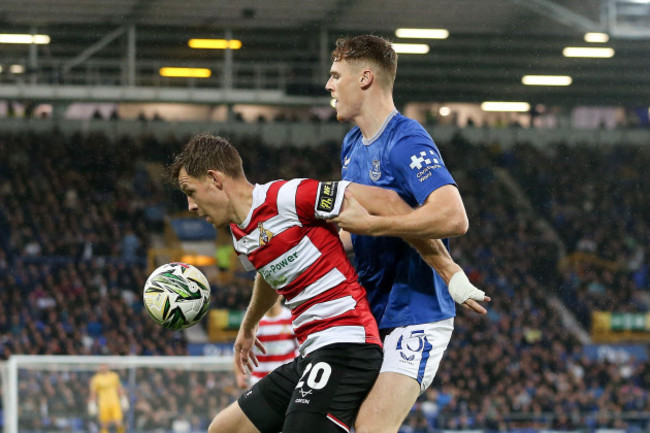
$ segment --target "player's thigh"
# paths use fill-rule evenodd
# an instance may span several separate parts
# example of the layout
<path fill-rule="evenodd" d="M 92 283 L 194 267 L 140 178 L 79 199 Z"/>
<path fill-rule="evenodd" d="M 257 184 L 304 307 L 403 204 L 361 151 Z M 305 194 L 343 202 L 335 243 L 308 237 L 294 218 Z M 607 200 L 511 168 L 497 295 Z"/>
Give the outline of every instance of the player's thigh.
<path fill-rule="evenodd" d="M 123 412 L 121 406 L 117 404 L 113 406 L 113 407 L 111 415 L 112 421 L 117 424 L 122 422 L 123 416 Z"/>
<path fill-rule="evenodd" d="M 302 361 L 303 365 L 301 377 L 295 387 L 287 412 L 287 417 L 282 429 L 283 433 L 321 433 L 349 431 L 361 405 L 375 381 L 382 361 L 382 352 L 378 346 L 363 344 L 343 344 L 330 345 L 315 351 Z"/>
<path fill-rule="evenodd" d="M 261 433 L 244 413 L 237 402 L 237 400 L 215 416 L 208 429 L 208 433 Z"/>
<path fill-rule="evenodd" d="M 98 414 L 98 418 L 101 423 L 113 423 L 122 418 L 122 412 L 119 404 L 105 404 L 100 407 Z"/>
<path fill-rule="evenodd" d="M 301 358 L 296 358 L 291 362 L 278 367 L 255 384 L 241 395 L 238 400 L 239 406 L 244 414 L 259 431 L 265 433 L 275 433 L 280 431 L 285 420 L 285 416 L 293 392 L 302 374 L 301 367 Z"/>
<path fill-rule="evenodd" d="M 414 379 L 420 384 L 420 393 L 424 392 L 431 384 L 437 372 L 442 359 L 450 341 L 453 331 L 453 317 L 437 322 L 396 328 L 384 338 L 384 359 L 382 365 L 381 372 L 389 372 L 398 373 Z"/>
<path fill-rule="evenodd" d="M 341 433 L 345 431 L 349 432 L 350 428 L 341 424 L 337 424 L 333 422 L 328 418 L 320 413 L 314 412 L 293 412 L 288 414 L 285 420 L 286 427 L 284 427 L 282 433 L 290 432 L 313 433 Z"/>
<path fill-rule="evenodd" d="M 381 372 L 368 396 L 364 400 L 355 423 L 355 429 L 357 433 L 396 433 L 412 407 L 420 393 L 420 384 L 413 378 L 394 372 Z"/>

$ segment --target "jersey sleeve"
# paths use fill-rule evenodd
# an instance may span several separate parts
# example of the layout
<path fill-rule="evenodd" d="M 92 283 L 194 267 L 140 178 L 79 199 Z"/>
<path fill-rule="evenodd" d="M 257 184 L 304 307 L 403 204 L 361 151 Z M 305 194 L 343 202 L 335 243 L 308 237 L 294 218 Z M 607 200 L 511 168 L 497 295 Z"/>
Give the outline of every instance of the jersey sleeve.
<path fill-rule="evenodd" d="M 340 212 L 343 203 L 345 190 L 350 183 L 349 181 L 335 181 L 321 182 L 310 179 L 306 179 L 299 185 L 296 196 L 296 209 L 301 220 L 326 219 L 338 216 Z"/>
<path fill-rule="evenodd" d="M 394 173 L 396 181 L 403 184 L 413 195 L 421 206 L 433 191 L 448 184 L 457 185 L 445 165 L 438 149 L 430 138 L 422 136 L 410 136 L 403 138 L 391 151 L 389 157 L 391 165 L 394 169 Z"/>

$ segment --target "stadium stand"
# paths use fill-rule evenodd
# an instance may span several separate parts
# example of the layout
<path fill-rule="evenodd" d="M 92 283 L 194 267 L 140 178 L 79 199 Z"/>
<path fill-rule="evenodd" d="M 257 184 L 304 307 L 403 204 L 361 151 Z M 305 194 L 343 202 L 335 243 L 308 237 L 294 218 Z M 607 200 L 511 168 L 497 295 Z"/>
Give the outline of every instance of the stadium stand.
<path fill-rule="evenodd" d="M 471 143 L 459 136 L 439 146 L 462 191 L 471 224 L 470 233 L 452 241 L 452 254 L 476 284 L 493 297 L 486 319 L 459 310 L 455 334 L 434 385 L 419 399 L 400 431 L 416 433 L 450 430 L 516 431 L 598 429 L 647 430 L 650 410 L 650 368 L 646 358 L 606 359 L 590 356 L 580 332 L 589 331 L 591 313 L 597 308 L 612 312 L 647 311 L 641 295 L 647 287 L 648 204 L 642 199 L 649 182 L 642 169 L 650 159 L 646 148 L 620 146 L 609 148 L 556 146 L 552 154 L 524 144 L 511 148 Z M 143 311 L 140 296 L 147 273 L 146 251 L 164 231 L 165 217 L 184 210 L 184 197 L 164 184 L 156 168 L 184 143 L 180 139 L 126 136 L 113 141 L 100 134 L 53 132 L 45 135 L 3 133 L 0 137 L 0 289 L 0 343 L 3 360 L 13 354 L 128 355 L 187 355 L 187 335 L 159 328 Z M 203 431 L 214 413 L 238 396 L 231 373 L 198 373 L 182 376 L 175 372 L 139 370 L 131 420 L 136 431 Z M 73 373 L 52 372 L 27 375 L 21 381 L 21 425 L 26 431 L 83 430 L 91 424 L 85 413 L 87 372 Z M 338 178 L 337 145 L 270 147 L 258 139 L 229 137 L 240 148 L 248 171 L 260 182 L 279 177 Z M 246 280 L 213 285 L 213 306 L 235 310 L 244 309 L 250 292 Z M 562 265 L 566 259 L 562 244 L 568 253 L 597 253 L 597 258 L 620 265 L 614 269 L 592 266 L 581 271 Z M 556 294 L 581 325 L 574 329 L 550 300 Z"/>

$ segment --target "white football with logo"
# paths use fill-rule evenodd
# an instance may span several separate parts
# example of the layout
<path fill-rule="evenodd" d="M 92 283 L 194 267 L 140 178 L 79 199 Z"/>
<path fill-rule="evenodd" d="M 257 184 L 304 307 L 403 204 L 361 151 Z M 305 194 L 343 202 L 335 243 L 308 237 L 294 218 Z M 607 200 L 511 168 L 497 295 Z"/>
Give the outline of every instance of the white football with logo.
<path fill-rule="evenodd" d="M 176 262 L 163 265 L 152 272 L 144 285 L 143 298 L 145 308 L 154 321 L 166 328 L 178 330 L 194 325 L 204 317 L 209 309 L 210 303 L 210 285 L 204 274 L 194 266 L 185 263 Z"/>

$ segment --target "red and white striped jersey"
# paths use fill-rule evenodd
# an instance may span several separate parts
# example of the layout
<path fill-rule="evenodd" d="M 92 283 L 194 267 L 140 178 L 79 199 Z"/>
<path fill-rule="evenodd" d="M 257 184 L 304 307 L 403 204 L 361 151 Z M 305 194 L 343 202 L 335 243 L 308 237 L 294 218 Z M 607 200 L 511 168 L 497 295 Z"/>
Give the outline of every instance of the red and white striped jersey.
<path fill-rule="evenodd" d="M 252 372 L 251 377 L 251 382 L 254 383 L 281 365 L 293 360 L 298 354 L 298 343 L 292 327 L 292 315 L 290 310 L 286 307 L 282 307 L 281 312 L 277 315 L 273 317 L 265 316 L 260 321 L 256 336 L 264 344 L 267 354 L 263 354 L 256 346 L 253 350 L 257 357 L 259 364 Z"/>
<path fill-rule="evenodd" d="M 270 285 L 286 299 L 286 304 L 291 310 L 294 331 L 300 345 L 300 352 L 304 355 L 329 344 L 340 343 L 369 343 L 381 345 L 376 322 L 370 311 L 365 291 L 358 281 L 356 273 L 348 259 L 341 243 L 335 226 L 323 220 L 339 214 L 343 201 L 344 192 L 349 182 L 320 182 L 310 179 L 294 179 L 289 181 L 279 180 L 256 186 L 253 191 L 253 203 L 247 218 L 239 225 L 231 224 L 234 246 L 238 254 L 243 255 Z"/>

